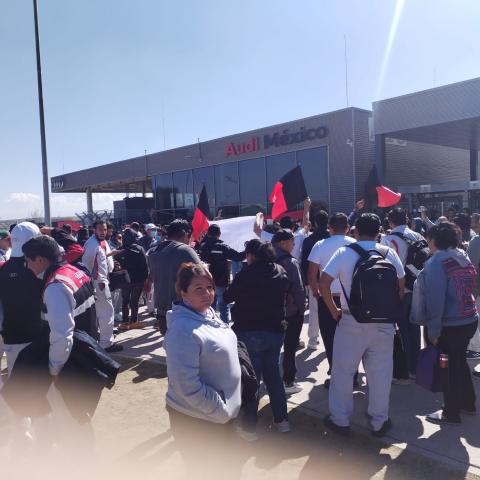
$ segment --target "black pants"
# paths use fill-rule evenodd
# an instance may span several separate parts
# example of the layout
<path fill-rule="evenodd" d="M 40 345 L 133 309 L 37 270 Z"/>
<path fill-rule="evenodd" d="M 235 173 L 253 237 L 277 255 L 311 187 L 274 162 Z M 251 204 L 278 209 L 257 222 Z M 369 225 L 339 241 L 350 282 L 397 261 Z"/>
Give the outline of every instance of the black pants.
<path fill-rule="evenodd" d="M 295 357 L 303 323 L 303 313 L 301 314 L 297 314 L 287 318 L 287 327 L 284 340 L 283 373 L 283 379 L 285 383 L 290 383 L 294 382 L 297 370 L 296 367 Z"/>
<path fill-rule="evenodd" d="M 124 322 L 136 322 L 138 318 L 139 301 L 143 288 L 143 283 L 133 283 L 125 286 L 121 288 L 122 294 L 122 317 Z M 129 313 L 131 310 L 131 315 L 129 319 Z"/>
<path fill-rule="evenodd" d="M 474 411 L 476 398 L 470 370 L 466 358 L 466 351 L 470 340 L 476 332 L 477 326 L 477 322 L 465 326 L 449 327 L 443 327 L 439 340 L 439 345 L 442 352 L 448 355 L 448 368 L 446 372 L 442 371 L 442 377 L 444 396 L 444 415 L 448 418 L 455 421 L 460 419 L 460 409 Z"/>
<path fill-rule="evenodd" d="M 157 321 L 157 325 L 159 330 L 162 335 L 165 335 L 167 330 L 167 326 L 166 317 L 165 313 L 159 312 L 157 311 L 156 317 Z"/>
<path fill-rule="evenodd" d="M 334 337 L 337 325 L 336 320 L 332 316 L 322 297 L 318 298 L 318 319 L 320 332 L 324 345 L 329 367 L 327 374 L 331 375 L 332 363 L 333 349 Z M 334 301 L 338 308 L 340 308 L 340 296 L 333 296 Z"/>

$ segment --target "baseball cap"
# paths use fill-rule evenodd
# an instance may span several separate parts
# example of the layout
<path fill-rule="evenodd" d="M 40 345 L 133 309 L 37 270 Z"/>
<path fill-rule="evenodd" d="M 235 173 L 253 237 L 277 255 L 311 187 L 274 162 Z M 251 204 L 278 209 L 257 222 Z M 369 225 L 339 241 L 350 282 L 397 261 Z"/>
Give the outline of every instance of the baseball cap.
<path fill-rule="evenodd" d="M 291 230 L 287 229 L 281 229 L 276 232 L 275 233 L 272 238 L 272 244 L 274 244 L 282 241 L 289 240 L 294 238 L 294 236 Z"/>
<path fill-rule="evenodd" d="M 0 230 L 0 240 L 2 240 L 8 238 L 10 235 L 10 233 L 6 230 Z"/>
<path fill-rule="evenodd" d="M 147 223 L 149 224 L 145 224 L 144 227 L 146 231 L 151 230 L 157 230 L 157 226 L 156 225 L 152 223 Z"/>
<path fill-rule="evenodd" d="M 41 233 L 37 225 L 31 222 L 21 222 L 14 227 L 11 233 L 11 240 L 12 246 L 11 257 L 23 257 L 22 247 L 27 241 L 40 235 Z"/>

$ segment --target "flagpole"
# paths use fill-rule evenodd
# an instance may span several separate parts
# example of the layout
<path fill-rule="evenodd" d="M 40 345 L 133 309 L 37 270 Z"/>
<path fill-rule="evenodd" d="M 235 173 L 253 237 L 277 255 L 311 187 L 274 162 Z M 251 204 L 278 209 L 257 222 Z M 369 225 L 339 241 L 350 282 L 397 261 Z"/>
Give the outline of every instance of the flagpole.
<path fill-rule="evenodd" d="M 36 55 L 37 77 L 38 96 L 41 143 L 42 164 L 43 184 L 44 210 L 44 221 L 47 226 L 51 225 L 50 206 L 48 169 L 46 143 L 43 99 L 42 78 L 41 65 L 40 46 L 38 20 L 38 15 L 37 0 L 33 0 L 35 35 Z"/>

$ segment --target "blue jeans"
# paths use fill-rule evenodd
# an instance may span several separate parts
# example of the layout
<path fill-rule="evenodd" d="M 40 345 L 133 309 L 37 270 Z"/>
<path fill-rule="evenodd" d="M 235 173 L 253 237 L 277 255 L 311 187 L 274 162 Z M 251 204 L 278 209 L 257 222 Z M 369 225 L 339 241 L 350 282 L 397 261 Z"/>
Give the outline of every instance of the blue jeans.
<path fill-rule="evenodd" d="M 270 399 L 270 404 L 273 414 L 274 422 L 278 423 L 288 418 L 286 397 L 282 379 L 280 375 L 279 361 L 280 353 L 284 339 L 284 333 L 275 333 L 263 331 L 250 331 L 246 332 L 237 332 L 237 339 L 244 342 L 248 352 L 259 383 L 262 378 L 266 386 Z M 256 400 L 253 404 L 244 406 L 244 428 L 254 430 L 257 419 L 259 394 L 258 390 Z"/>
<path fill-rule="evenodd" d="M 229 322 L 230 305 L 228 303 L 224 303 L 223 299 L 223 295 L 227 287 L 222 287 L 216 286 L 215 292 L 214 309 L 219 312 L 220 317 L 223 322 L 228 324 Z"/>

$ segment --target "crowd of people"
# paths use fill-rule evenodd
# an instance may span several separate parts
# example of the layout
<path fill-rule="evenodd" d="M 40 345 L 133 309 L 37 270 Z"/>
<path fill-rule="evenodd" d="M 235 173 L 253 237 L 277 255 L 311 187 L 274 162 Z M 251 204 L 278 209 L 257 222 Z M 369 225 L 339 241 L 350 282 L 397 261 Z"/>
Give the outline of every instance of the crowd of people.
<path fill-rule="evenodd" d="M 349 215 L 314 209 L 307 197 L 300 223 L 285 215 L 277 224 L 257 214 L 251 237 L 241 252 L 224 243 L 220 226 L 212 222 L 202 238 L 192 241 L 192 227 L 186 219 L 176 219 L 164 227 L 134 222 L 117 230 L 103 219 L 74 233 L 68 224 L 59 229 L 22 222 L 0 233 L 0 357 L 6 354 L 8 374 L 5 391 L 19 369 L 25 369 L 33 346 L 43 339 L 47 344 L 47 365 L 53 383 L 61 376 L 74 350 L 75 339 L 84 334 L 106 354 L 122 352 L 122 345 L 114 339 L 118 332 L 145 326 L 138 316 L 142 298 L 164 341 L 168 373 L 167 409 L 174 435 L 185 439 L 185 429 L 199 433 L 213 428 L 223 433 L 235 423 L 236 430 L 245 440 L 255 440 L 261 381 L 266 386 L 273 415 L 273 426 L 280 432 L 290 431 L 286 397 L 303 389 L 297 381 L 296 351 L 303 348 L 318 350 L 321 336 L 329 368 L 324 385 L 328 390 L 329 410 L 324 425 L 340 434 L 348 434 L 353 410 L 353 391 L 359 384 L 358 370 L 362 362 L 369 391 L 367 417 L 373 436 L 383 436 L 392 426 L 389 410 L 391 384 L 408 385 L 415 379 L 422 345 L 435 346 L 443 362 L 439 376 L 444 397 L 443 408 L 426 416 L 428 421 L 439 424 L 457 424 L 476 411 L 472 374 L 480 379 L 480 372 L 471 370 L 466 360 L 480 360 L 480 339 L 477 310 L 480 304 L 480 215 L 453 209 L 433 222 L 422 207 L 418 218 L 409 218 L 404 208 L 394 207 L 382 218 L 368 211 L 362 199 Z M 308 344 L 299 340 L 308 308 Z"/>

